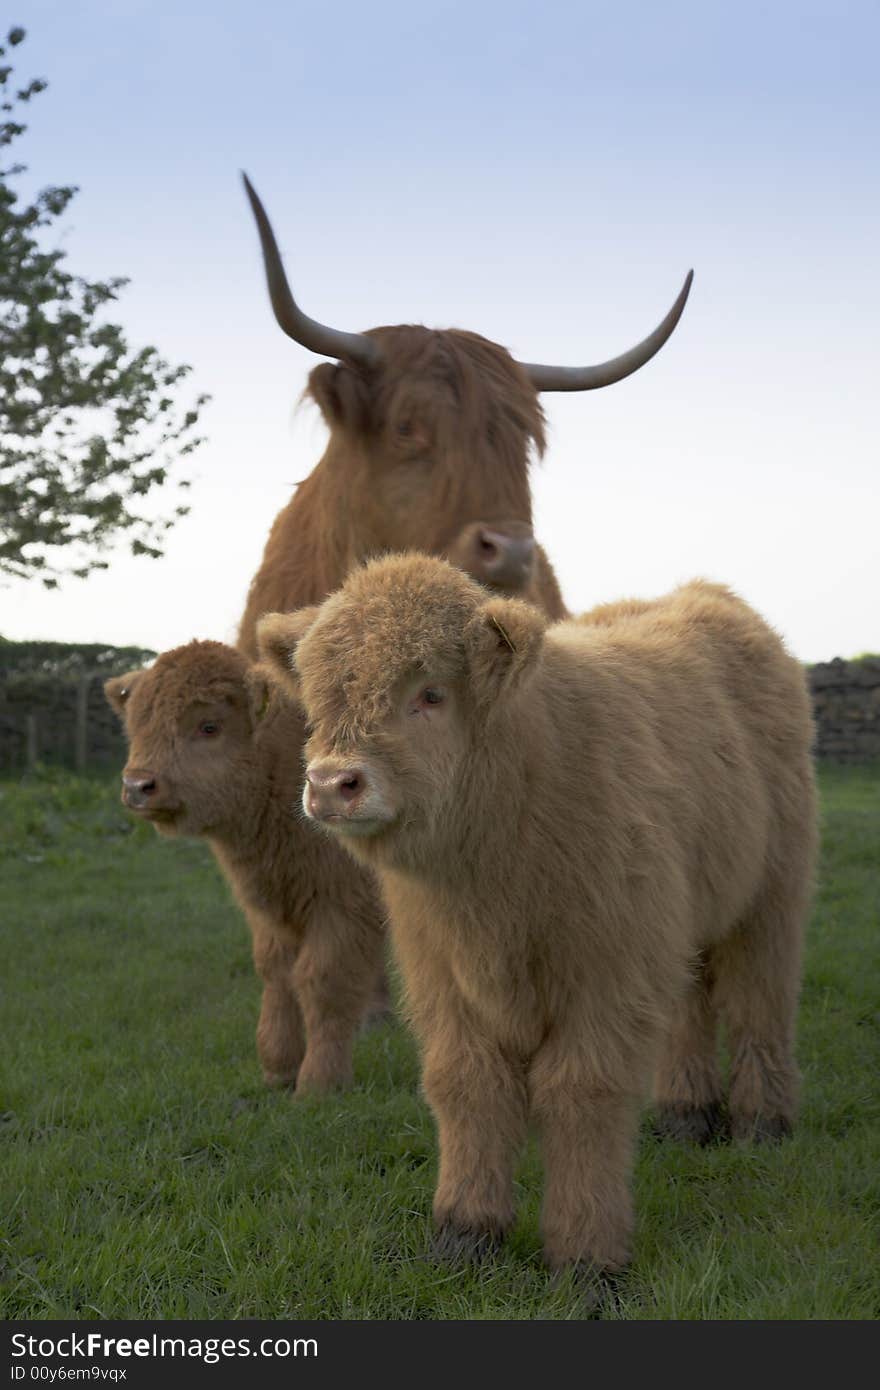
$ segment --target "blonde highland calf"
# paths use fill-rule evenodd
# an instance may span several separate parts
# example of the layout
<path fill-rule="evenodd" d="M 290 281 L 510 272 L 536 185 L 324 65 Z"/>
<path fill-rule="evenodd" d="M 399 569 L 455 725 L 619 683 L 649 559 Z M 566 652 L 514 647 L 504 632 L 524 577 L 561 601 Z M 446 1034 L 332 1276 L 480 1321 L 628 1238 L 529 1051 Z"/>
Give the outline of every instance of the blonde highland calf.
<path fill-rule="evenodd" d="M 729 1123 L 735 1138 L 784 1135 L 794 1119 L 798 1078 L 793 1049 L 803 927 L 811 892 L 816 836 L 811 717 L 802 669 L 758 615 L 725 588 L 696 580 L 655 603 L 620 603 L 556 625 L 521 600 L 493 597 L 444 561 L 410 553 L 361 567 L 321 608 L 267 616 L 259 626 L 260 648 L 302 703 L 310 725 L 304 811 L 379 875 L 422 1057 L 424 1088 L 437 1124 L 441 1162 L 433 1207 L 439 1253 L 479 1253 L 501 1239 L 514 1220 L 513 1166 L 531 1119 L 539 1129 L 544 1165 L 543 1241 L 547 1264 L 612 1273 L 629 1261 L 633 1229 L 631 1170 L 640 1108 L 650 1091 L 668 1128 L 703 1139 L 723 1112 L 715 1033 L 723 1018 L 730 1046 Z"/>

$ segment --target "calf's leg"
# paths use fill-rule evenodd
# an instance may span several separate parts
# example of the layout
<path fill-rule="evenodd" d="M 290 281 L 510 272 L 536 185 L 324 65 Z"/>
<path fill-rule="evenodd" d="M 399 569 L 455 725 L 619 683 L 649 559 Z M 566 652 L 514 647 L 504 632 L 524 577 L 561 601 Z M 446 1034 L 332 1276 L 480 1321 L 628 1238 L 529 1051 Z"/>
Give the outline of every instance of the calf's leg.
<path fill-rule="evenodd" d="M 427 1042 L 422 1083 L 437 1125 L 440 1155 L 439 1172 L 433 1207 L 435 1230 L 434 1252 L 441 1258 L 479 1257 L 497 1246 L 514 1221 L 513 1164 L 525 1137 L 527 1122 L 527 1095 L 523 1070 L 507 1060 L 496 1047 L 468 1029 L 462 1019 L 446 1019 L 446 1026 Z"/>
<path fill-rule="evenodd" d="M 800 984 L 802 937 L 810 890 L 809 877 L 795 865 L 780 865 L 770 874 L 752 906 L 729 937 L 714 950 L 715 999 L 727 1026 L 731 1065 L 729 1101 L 731 1132 L 735 1139 L 775 1140 L 790 1132 L 796 1111 L 800 1077 L 794 1055 L 796 1014 Z"/>
<path fill-rule="evenodd" d="M 256 1037 L 258 1054 L 266 1083 L 275 1086 L 294 1085 L 305 1048 L 303 1024 L 294 986 L 293 975 L 298 945 L 292 934 L 253 912 L 248 917 L 253 939 L 253 956 L 256 969 L 263 982 L 263 993 Z"/>
<path fill-rule="evenodd" d="M 704 954 L 698 960 L 690 987 L 675 1012 L 662 1045 L 655 1073 L 654 1096 L 656 1126 L 659 1132 L 669 1137 L 705 1144 L 723 1129 L 722 1104 L 722 1084 L 717 1055 L 717 1016 L 711 996 L 711 978 L 708 957 Z"/>
<path fill-rule="evenodd" d="M 392 994 L 384 959 L 380 963 L 379 969 L 375 980 L 362 1026 L 367 1027 L 387 1021 L 394 1017 L 394 1010 Z"/>
<path fill-rule="evenodd" d="M 305 1027 L 306 1048 L 297 1080 L 297 1094 L 315 1094 L 351 1084 L 354 1040 L 372 997 L 383 961 L 384 935 L 378 923 L 347 914 L 341 907 L 320 904 L 314 908 L 292 975 Z"/>
<path fill-rule="evenodd" d="M 611 1274 L 628 1264 L 634 1220 L 631 1181 L 640 1104 L 639 1096 L 613 1087 L 571 1048 L 549 1039 L 535 1056 L 528 1077 L 532 1109 L 540 1131 L 545 1173 L 545 1188 L 541 1222 L 545 1260 L 553 1270 L 573 1265 L 587 1273 Z"/>

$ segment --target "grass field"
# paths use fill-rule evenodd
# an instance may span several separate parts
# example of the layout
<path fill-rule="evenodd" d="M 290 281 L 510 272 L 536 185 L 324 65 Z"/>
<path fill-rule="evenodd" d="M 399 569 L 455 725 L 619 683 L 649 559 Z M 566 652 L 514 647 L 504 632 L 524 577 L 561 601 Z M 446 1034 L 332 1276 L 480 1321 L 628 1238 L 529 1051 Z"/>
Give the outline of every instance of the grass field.
<path fill-rule="evenodd" d="M 148 827 L 132 826 L 117 801 L 116 780 L 47 774 L 27 782 L 0 782 L 0 933 L 2 937 L 2 1044 L 0 1066 L 0 1314 L 8 1318 L 574 1318 L 583 1310 L 570 1280 L 552 1285 L 539 1260 L 540 1168 L 533 1149 L 525 1154 L 518 1176 L 520 1221 L 501 1258 L 478 1270 L 434 1266 L 425 1259 L 436 1157 L 431 1119 L 419 1092 L 416 1050 L 401 1024 L 379 1026 L 358 1042 L 355 1091 L 329 1100 L 295 1102 L 262 1086 L 253 1043 L 258 997 L 246 929 L 203 845 L 160 841 Z M 642 1134 L 636 1178 L 638 1225 L 634 1262 L 606 1316 L 617 1318 L 860 1319 L 880 1316 L 880 769 L 823 770 L 823 866 L 809 940 L 798 1042 L 805 1090 L 796 1136 L 777 1147 L 692 1150 Z"/>

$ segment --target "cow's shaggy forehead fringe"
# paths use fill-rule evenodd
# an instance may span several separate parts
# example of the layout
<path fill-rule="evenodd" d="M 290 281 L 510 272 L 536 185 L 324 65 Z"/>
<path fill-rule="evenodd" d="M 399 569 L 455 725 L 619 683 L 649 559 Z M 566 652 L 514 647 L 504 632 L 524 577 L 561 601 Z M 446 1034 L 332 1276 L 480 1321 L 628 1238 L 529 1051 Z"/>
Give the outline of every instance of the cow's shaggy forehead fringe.
<path fill-rule="evenodd" d="M 318 619 L 299 644 L 296 660 L 312 725 L 334 743 L 351 742 L 368 735 L 390 714 L 403 677 L 422 670 L 431 679 L 449 679 L 463 665 L 466 629 L 486 597 L 480 587 L 463 573 L 442 560 L 407 554 L 371 561 L 351 575 L 343 588 L 326 602 Z"/>
<path fill-rule="evenodd" d="M 244 680 L 248 664 L 241 653 L 219 642 L 204 640 L 190 643 L 163 653 L 134 685 L 127 709 L 128 726 L 171 728 L 190 705 L 196 702 L 206 703 L 233 698 L 244 698 Z"/>
<path fill-rule="evenodd" d="M 402 403 L 405 407 L 406 390 L 411 382 L 435 379 L 451 388 L 456 402 L 453 437 L 465 443 L 469 450 L 481 447 L 490 435 L 496 447 L 492 466 L 497 468 L 499 461 L 521 470 L 523 438 L 532 440 L 539 456 L 545 448 L 544 417 L 540 399 L 522 367 L 502 347 L 474 333 L 463 330 L 432 330 L 416 324 L 370 330 L 383 352 L 383 369 L 378 379 L 375 403 L 380 422 L 394 418 Z"/>

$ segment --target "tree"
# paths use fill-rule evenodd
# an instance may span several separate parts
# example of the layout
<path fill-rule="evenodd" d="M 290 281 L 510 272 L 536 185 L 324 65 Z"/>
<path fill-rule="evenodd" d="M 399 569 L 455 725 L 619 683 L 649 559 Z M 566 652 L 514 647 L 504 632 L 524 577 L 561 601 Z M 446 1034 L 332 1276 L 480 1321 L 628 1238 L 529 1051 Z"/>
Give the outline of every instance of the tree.
<path fill-rule="evenodd" d="M 191 368 L 169 365 L 152 346 L 132 351 L 120 326 L 103 320 L 102 312 L 128 281 L 119 277 L 95 283 L 67 272 L 64 251 L 42 249 L 35 234 L 63 214 L 78 188 L 48 187 L 22 208 L 8 180 L 25 171 L 23 165 L 0 169 L 0 574 L 39 578 L 50 589 L 65 575 L 83 576 L 109 563 L 100 556 L 125 535 L 133 554 L 161 556 L 163 536 L 189 509 L 179 503 L 159 516 L 147 499 L 167 482 L 173 465 L 204 441 L 194 432 L 206 395 L 183 409 L 176 390 Z M 27 129 L 13 115 L 47 86 L 40 78 L 13 92 L 8 54 L 26 34 L 17 26 L 0 47 L 0 147 L 8 146 Z"/>

